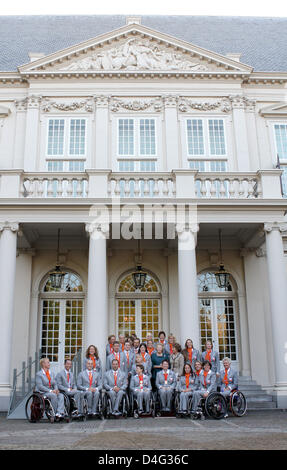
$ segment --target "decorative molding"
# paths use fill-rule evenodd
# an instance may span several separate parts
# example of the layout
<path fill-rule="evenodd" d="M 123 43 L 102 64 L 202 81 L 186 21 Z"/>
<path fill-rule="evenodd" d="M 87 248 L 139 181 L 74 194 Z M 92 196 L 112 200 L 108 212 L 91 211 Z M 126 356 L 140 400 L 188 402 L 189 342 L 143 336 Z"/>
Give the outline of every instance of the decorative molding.
<path fill-rule="evenodd" d="M 158 98 L 154 99 L 139 98 L 131 99 L 124 99 L 112 98 L 110 108 L 112 112 L 117 112 L 123 110 L 138 112 L 136 111 L 142 111 L 146 110 L 150 108 L 155 112 L 161 112 L 163 107 L 163 103 L 162 99 Z"/>
<path fill-rule="evenodd" d="M 226 98 L 216 101 L 194 101 L 190 99 L 186 98 L 180 98 L 178 102 L 178 110 L 183 113 L 191 110 L 191 109 L 199 111 L 209 111 L 218 110 L 224 113 L 229 113 L 232 109 L 231 105 L 230 100 Z"/>
<path fill-rule="evenodd" d="M 89 99 L 80 101 L 65 102 L 61 102 L 51 101 L 47 99 L 44 100 L 42 104 L 42 111 L 46 113 L 49 112 L 54 109 L 65 112 L 81 110 L 84 108 L 84 112 L 85 111 L 89 113 L 93 112 L 93 106 L 90 100 Z"/>
<path fill-rule="evenodd" d="M 107 95 L 95 95 L 94 98 L 95 103 L 97 107 L 108 107 L 111 97 Z"/>
<path fill-rule="evenodd" d="M 198 233 L 200 228 L 199 224 L 195 223 L 191 224 L 176 224 L 176 226 L 175 228 L 178 235 L 181 235 L 187 232 L 192 232 L 190 233 L 196 234 Z"/>
<path fill-rule="evenodd" d="M 94 71 L 105 70 L 112 71 L 125 70 L 123 71 L 139 70 L 190 71 L 207 71 L 208 67 L 200 63 L 200 61 L 194 62 L 184 54 L 177 51 L 169 52 L 165 51 L 149 39 L 137 38 L 130 38 L 122 44 L 104 51 L 94 53 L 90 56 L 74 62 L 60 70 L 67 71 Z"/>
<path fill-rule="evenodd" d="M 252 112 L 255 110 L 256 100 L 245 96 L 246 95 L 231 95 L 227 98 L 229 98 L 231 105 L 233 109 L 245 109 Z"/>

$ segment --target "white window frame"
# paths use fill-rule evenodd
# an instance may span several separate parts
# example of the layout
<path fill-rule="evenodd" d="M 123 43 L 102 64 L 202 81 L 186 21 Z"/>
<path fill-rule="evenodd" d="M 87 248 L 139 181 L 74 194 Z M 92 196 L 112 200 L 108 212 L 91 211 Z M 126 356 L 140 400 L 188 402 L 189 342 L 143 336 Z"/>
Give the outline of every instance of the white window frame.
<path fill-rule="evenodd" d="M 88 117 L 78 115 L 74 116 L 70 116 L 54 115 L 47 117 L 46 123 L 46 128 L 45 151 L 45 157 L 46 161 L 51 160 L 87 160 L 87 145 L 89 132 L 88 131 Z M 48 155 L 49 124 L 50 120 L 58 120 L 64 120 L 64 133 L 63 150 L 63 154 Z M 84 154 L 74 155 L 70 155 L 70 134 L 71 120 L 78 120 L 85 120 L 85 145 Z"/>
<path fill-rule="evenodd" d="M 145 115 L 138 116 L 129 116 L 123 115 L 125 116 L 118 116 L 116 120 L 116 153 L 117 159 L 125 160 L 130 159 L 149 160 L 158 158 L 158 139 L 157 118 L 153 116 L 143 116 Z M 134 153 L 129 155 L 123 155 L 119 153 L 119 120 L 134 120 Z M 140 154 L 140 120 L 144 120 L 146 119 L 153 120 L 155 125 L 155 154 Z"/>
<path fill-rule="evenodd" d="M 227 134 L 226 117 L 216 115 L 212 116 L 193 115 L 189 115 L 184 117 L 183 122 L 184 129 L 183 130 L 185 138 L 184 140 L 185 144 L 185 153 L 187 157 L 187 160 L 198 160 L 202 159 L 207 160 L 228 160 L 228 147 Z M 188 147 L 188 136 L 187 121 L 190 120 L 202 120 L 203 126 L 203 136 L 204 154 L 190 154 Z M 210 139 L 208 123 L 209 120 L 223 120 L 224 139 L 225 153 L 212 155 L 210 147 Z"/>

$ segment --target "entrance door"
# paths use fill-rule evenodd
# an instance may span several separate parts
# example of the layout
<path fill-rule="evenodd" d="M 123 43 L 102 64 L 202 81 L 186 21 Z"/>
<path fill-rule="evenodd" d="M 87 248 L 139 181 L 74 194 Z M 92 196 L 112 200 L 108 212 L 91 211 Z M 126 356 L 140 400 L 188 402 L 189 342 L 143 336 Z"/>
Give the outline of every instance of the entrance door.
<path fill-rule="evenodd" d="M 55 373 L 63 368 L 65 358 L 69 358 L 73 359 L 77 352 L 82 346 L 83 320 L 83 299 L 74 299 L 70 300 L 62 299 L 56 300 L 52 299 L 42 300 L 42 315 L 41 344 L 42 356 L 49 357 L 51 364 L 51 368 Z"/>
<path fill-rule="evenodd" d="M 220 362 L 225 357 L 229 357 L 232 361 L 232 366 L 238 370 L 237 340 L 236 335 L 235 310 L 234 299 L 214 298 L 209 299 L 199 299 L 200 321 L 201 344 L 203 351 L 205 342 L 208 338 L 212 340 L 214 349 L 219 351 Z M 222 363 L 221 366 L 223 368 Z"/>
<path fill-rule="evenodd" d="M 57 289 L 52 288 L 48 279 L 43 289 L 41 296 L 41 327 L 40 340 L 41 356 L 50 358 L 51 368 L 55 373 L 63 369 L 65 358 L 73 358 L 82 347 L 83 335 L 84 301 L 83 286 L 80 278 L 75 273 L 67 273 L 64 278 L 61 288 Z"/>
<path fill-rule="evenodd" d="M 128 337 L 132 334 L 136 334 L 142 341 L 146 340 L 147 331 L 153 334 L 154 339 L 156 339 L 160 330 L 159 314 L 160 308 L 160 299 L 150 299 L 146 298 L 142 299 L 138 298 L 139 299 L 118 299 L 118 313 L 117 318 L 118 334 L 123 334 Z"/>

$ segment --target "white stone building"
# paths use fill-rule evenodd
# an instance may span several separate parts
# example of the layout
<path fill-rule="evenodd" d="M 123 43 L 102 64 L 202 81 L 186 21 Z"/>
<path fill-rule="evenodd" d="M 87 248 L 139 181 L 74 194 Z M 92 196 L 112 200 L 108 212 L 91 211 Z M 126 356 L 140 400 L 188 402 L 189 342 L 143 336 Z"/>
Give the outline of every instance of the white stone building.
<path fill-rule="evenodd" d="M 74 356 L 79 349 L 95 343 L 103 356 L 108 334 L 136 332 L 144 340 L 147 331 L 173 333 L 182 346 L 188 337 L 201 349 L 206 339 L 211 338 L 221 357 L 230 356 L 240 375 L 257 382 L 280 406 L 287 406 L 287 259 L 287 216 L 287 170 L 287 58 L 272 35 L 286 24 L 286 20 L 248 19 L 201 18 L 202 30 L 195 17 L 126 18 L 96 17 L 0 18 L 2 35 L 0 86 L 0 355 L 0 410 L 7 410 L 14 368 L 21 369 L 22 363 L 40 349 L 49 356 L 55 369 L 62 366 L 65 356 Z M 60 233 L 59 261 L 66 273 L 61 291 L 49 289 L 49 273 L 57 263 L 58 229 Z M 135 291 L 131 274 L 139 263 L 148 275 L 144 290 Z M 214 275 L 221 261 L 231 277 L 228 289 L 218 289 Z M 163 225 L 158 217 L 163 206 L 166 212 Z M 222 235 L 222 260 L 219 248 L 219 228 Z M 232 31 L 238 31 L 242 41 L 233 39 Z M 128 224 L 132 234 L 124 232 Z M 259 31 L 265 34 L 263 44 Z"/>

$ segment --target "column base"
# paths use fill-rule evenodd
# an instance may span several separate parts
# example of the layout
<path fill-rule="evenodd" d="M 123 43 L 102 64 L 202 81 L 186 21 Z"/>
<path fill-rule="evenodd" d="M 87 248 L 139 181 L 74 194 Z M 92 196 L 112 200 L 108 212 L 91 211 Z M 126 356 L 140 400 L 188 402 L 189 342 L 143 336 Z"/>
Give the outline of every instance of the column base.
<path fill-rule="evenodd" d="M 0 385 L 0 412 L 7 412 L 9 408 L 10 399 L 11 395 L 11 387 L 8 385 L 3 385 Z"/>
<path fill-rule="evenodd" d="M 287 409 L 287 384 L 283 384 L 285 385 L 276 386 L 273 388 L 272 393 L 273 396 L 276 401 L 276 404 L 277 408 L 283 409 Z"/>

